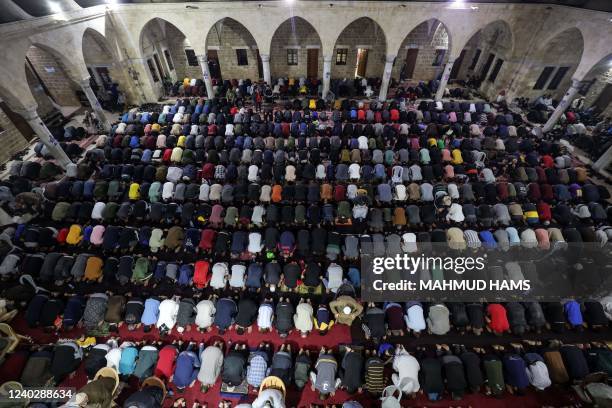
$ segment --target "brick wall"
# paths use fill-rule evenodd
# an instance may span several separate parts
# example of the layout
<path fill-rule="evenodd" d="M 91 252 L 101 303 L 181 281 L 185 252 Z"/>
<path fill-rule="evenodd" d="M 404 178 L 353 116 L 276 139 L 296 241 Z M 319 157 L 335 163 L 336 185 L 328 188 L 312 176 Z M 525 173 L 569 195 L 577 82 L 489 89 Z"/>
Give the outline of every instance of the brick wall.
<path fill-rule="evenodd" d="M 75 92 L 79 87 L 69 79 L 66 69 L 62 65 L 53 55 L 37 47 L 33 46 L 28 51 L 27 56 L 39 77 L 40 77 L 55 100 L 57 104 L 64 106 L 81 106 Z"/>
<path fill-rule="evenodd" d="M 278 27 L 272 39 L 271 46 L 270 65 L 272 81 L 279 77 L 294 77 L 292 78 L 306 77 L 307 73 L 307 62 L 308 46 L 316 46 L 321 47 L 321 43 L 318 34 L 312 26 L 304 20 L 300 18 L 293 18 L 286 21 Z M 287 47 L 298 47 L 298 65 L 287 65 Z M 321 49 L 319 49 L 318 56 L 318 78 L 322 77 L 323 65 L 323 57 Z"/>
<path fill-rule="evenodd" d="M 418 53 L 412 79 L 420 81 L 427 81 L 435 78 L 441 73 L 448 58 L 448 49 L 449 43 L 448 34 L 443 24 L 436 20 L 429 20 L 415 27 L 403 41 L 392 72 L 392 77 L 399 78 L 401 70 L 406 60 L 407 53 L 409 48 L 418 48 Z M 433 65 L 437 49 L 446 50 L 442 63 L 437 66 Z"/>
<path fill-rule="evenodd" d="M 10 120 L 3 110 L 0 107 L 0 163 L 4 163 L 10 159 L 12 155 L 28 146 L 28 142 Z"/>
<path fill-rule="evenodd" d="M 354 78 L 357 61 L 358 48 L 365 45 L 368 49 L 368 58 L 366 68 L 366 77 L 382 77 L 385 63 L 386 46 L 386 42 L 384 34 L 378 25 L 368 18 L 362 18 L 353 22 L 343 30 L 336 42 L 332 63 L 331 73 L 333 78 Z M 336 65 L 336 53 L 339 48 L 347 48 L 348 52 L 346 65 Z"/>

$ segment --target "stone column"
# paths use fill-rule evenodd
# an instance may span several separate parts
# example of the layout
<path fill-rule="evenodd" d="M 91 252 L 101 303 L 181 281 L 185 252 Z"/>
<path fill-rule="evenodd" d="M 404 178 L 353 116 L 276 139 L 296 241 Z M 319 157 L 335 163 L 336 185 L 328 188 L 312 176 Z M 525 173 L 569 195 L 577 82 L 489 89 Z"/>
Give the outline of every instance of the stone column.
<path fill-rule="evenodd" d="M 555 125 L 558 121 L 561 116 L 570 105 L 573 100 L 578 92 L 581 82 L 575 79 L 572 79 L 572 84 L 561 100 L 558 105 L 553 112 L 546 123 L 543 128 L 543 132 L 547 132 L 551 130 Z"/>
<path fill-rule="evenodd" d="M 127 69 L 127 75 L 128 81 L 135 84 L 135 88 L 140 94 L 143 103 L 150 102 L 157 102 L 161 93 L 161 86 L 153 81 L 147 62 L 145 58 L 135 58 L 124 61 L 124 63 Z"/>
<path fill-rule="evenodd" d="M 37 113 L 36 107 L 30 107 L 20 110 L 16 110 L 28 123 L 42 142 L 47 148 L 51 154 L 57 161 L 60 166 L 64 168 L 70 163 L 72 162 L 65 152 L 64 152 L 59 143 L 53 136 Z"/>
<path fill-rule="evenodd" d="M 270 62 L 270 56 L 266 54 L 260 54 L 260 57 L 262 62 L 263 76 L 264 80 L 268 86 L 273 87 L 273 85 L 271 81 Z"/>
<path fill-rule="evenodd" d="M 197 57 L 202 71 L 204 83 L 205 83 L 208 98 L 210 99 L 214 98 L 214 94 L 213 87 L 210 75 L 210 73 L 207 61 L 207 55 L 198 55 Z"/>
<path fill-rule="evenodd" d="M 450 57 L 444 69 L 438 88 L 435 96 L 435 100 L 438 101 L 442 100 L 446 86 L 447 86 L 454 63 L 454 59 L 453 61 Z"/>
<path fill-rule="evenodd" d="M 383 74 L 380 90 L 379 96 L 379 100 L 384 101 L 386 100 L 389 85 L 394 61 L 397 55 L 386 55 L 386 61 Z"/>
<path fill-rule="evenodd" d="M 595 171 L 600 172 L 602 171 L 600 170 L 605 170 L 609 167 L 612 162 L 612 146 L 610 146 L 606 151 L 592 166 Z"/>
<path fill-rule="evenodd" d="M 81 80 L 80 84 L 91 106 L 104 130 L 109 133 L 111 127 L 110 123 L 107 118 L 104 111 L 91 87 L 89 78 Z"/>
<path fill-rule="evenodd" d="M 330 90 L 331 72 L 332 56 L 323 56 L 323 79 L 322 98 L 325 99 Z"/>

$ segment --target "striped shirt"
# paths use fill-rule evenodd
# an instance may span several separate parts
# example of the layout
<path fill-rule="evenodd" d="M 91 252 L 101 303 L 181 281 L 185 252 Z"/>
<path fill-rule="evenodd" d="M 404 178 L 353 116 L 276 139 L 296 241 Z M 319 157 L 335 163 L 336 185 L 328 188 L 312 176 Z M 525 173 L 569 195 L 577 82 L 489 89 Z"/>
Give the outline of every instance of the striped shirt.
<path fill-rule="evenodd" d="M 377 357 L 370 357 L 366 362 L 366 386 L 368 391 L 372 393 L 377 394 L 382 393 L 385 386 L 384 371 L 384 364 L 382 360 Z"/>

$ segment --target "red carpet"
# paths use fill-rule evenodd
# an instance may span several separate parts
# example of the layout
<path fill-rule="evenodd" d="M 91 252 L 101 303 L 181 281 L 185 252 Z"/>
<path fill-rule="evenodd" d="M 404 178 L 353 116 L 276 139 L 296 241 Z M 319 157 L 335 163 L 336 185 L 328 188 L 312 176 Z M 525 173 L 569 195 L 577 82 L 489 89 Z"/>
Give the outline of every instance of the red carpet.
<path fill-rule="evenodd" d="M 578 399 L 569 390 L 552 388 L 544 392 L 531 391 L 523 396 L 505 395 L 503 399 L 490 398 L 480 394 L 467 394 L 462 401 L 453 401 L 447 398 L 441 401 L 429 402 L 423 394 L 414 399 L 403 399 L 402 405 L 408 407 L 464 407 L 519 408 L 551 406 L 557 407 L 566 406 L 581 406 Z M 245 342 L 251 347 L 255 347 L 262 341 L 272 342 L 277 348 L 284 343 L 289 343 L 295 351 L 301 346 L 308 344 L 308 349 L 316 354 L 321 346 L 336 347 L 340 344 L 351 343 L 350 328 L 340 325 L 334 327 L 325 337 L 313 333 L 305 340 L 295 333 L 283 340 L 275 333 L 262 334 L 256 331 L 241 336 L 232 331 L 220 337 L 216 329 L 204 334 L 194 331 L 186 332 L 179 336 L 175 330 L 163 340 L 168 343 L 175 339 L 209 343 L 215 339 L 221 338 L 226 342 Z M 379 401 L 368 393 L 349 395 L 345 392 L 339 390 L 334 397 L 321 402 L 315 392 L 308 386 L 301 392 L 294 387 L 290 387 L 286 401 L 288 407 L 308 407 L 312 404 L 340 404 L 349 399 L 360 401 L 365 408 L 379 406 Z M 199 384 L 197 381 L 194 387 L 181 394 L 188 401 L 188 408 L 197 400 L 201 403 L 207 403 L 209 407 L 216 407 L 221 399 L 230 399 L 234 404 L 255 400 L 256 394 L 253 390 L 245 399 L 221 397 L 220 392 L 220 381 L 206 393 L 201 393 Z M 16 352 L 6 360 L 0 368 L 0 378 L 3 382 L 18 377 L 25 363 L 24 352 Z M 46 333 L 41 330 L 28 328 L 20 316 L 13 321 L 13 326 L 18 333 L 31 335 L 37 344 L 53 343 L 58 337 L 53 333 Z M 130 332 L 123 326 L 119 332 L 120 339 L 138 341 L 151 341 L 159 339 L 156 331 L 145 334 L 141 329 Z M 81 368 L 74 377 L 68 379 L 61 385 L 79 388 L 86 383 L 85 371 Z M 129 385 L 117 399 L 122 402 L 138 385 L 131 380 Z M 60 333 L 59 337 L 69 338 L 77 338 L 82 334 L 82 330 L 76 329 L 69 332 Z M 165 406 L 170 406 L 179 393 L 167 398 Z"/>

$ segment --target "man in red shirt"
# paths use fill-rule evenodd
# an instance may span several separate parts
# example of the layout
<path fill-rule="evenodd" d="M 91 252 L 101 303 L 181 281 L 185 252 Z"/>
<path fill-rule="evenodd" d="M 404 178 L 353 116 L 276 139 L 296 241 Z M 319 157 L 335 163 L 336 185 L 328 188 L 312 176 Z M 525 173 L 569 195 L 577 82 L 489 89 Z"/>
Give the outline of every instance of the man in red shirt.
<path fill-rule="evenodd" d="M 156 367 L 155 368 L 154 375 L 162 379 L 170 380 L 174 372 L 175 368 L 175 363 L 178 352 L 176 347 L 173 345 L 166 345 L 159 351 L 159 355 Z"/>
<path fill-rule="evenodd" d="M 509 331 L 509 323 L 507 317 L 506 309 L 502 305 L 497 303 L 487 305 L 487 317 L 488 327 L 490 331 L 497 335 L 501 335 L 508 331 Z"/>
<path fill-rule="evenodd" d="M 198 248 L 205 253 L 210 253 L 214 245 L 216 234 L 215 230 L 207 228 L 202 231 L 201 238 L 199 243 Z"/>
<path fill-rule="evenodd" d="M 210 273 L 210 265 L 208 261 L 204 260 L 198 260 L 195 264 L 194 274 L 193 279 L 194 286 L 199 289 L 201 289 L 207 286 L 211 278 Z"/>

